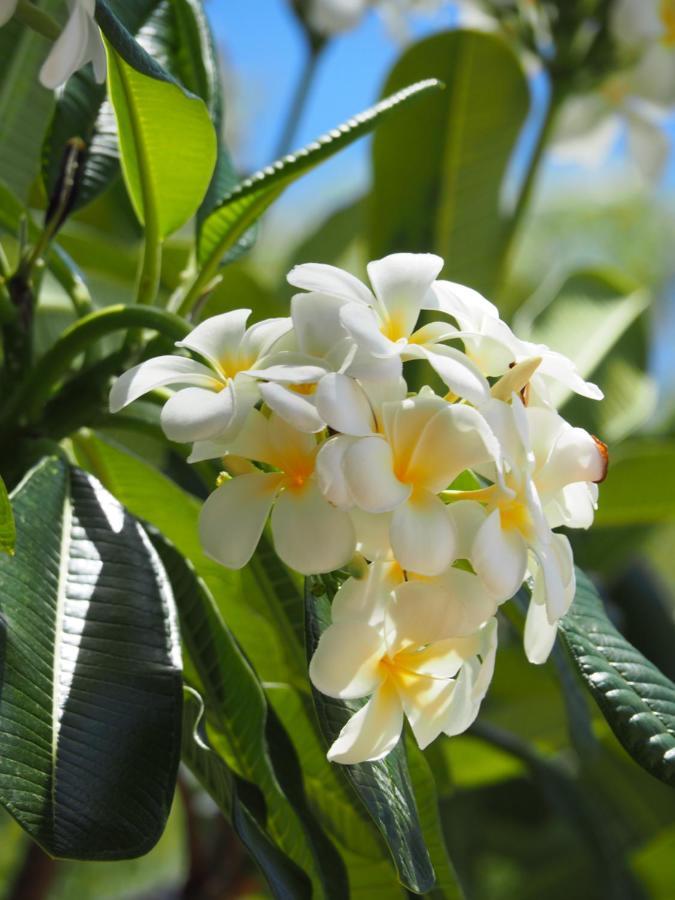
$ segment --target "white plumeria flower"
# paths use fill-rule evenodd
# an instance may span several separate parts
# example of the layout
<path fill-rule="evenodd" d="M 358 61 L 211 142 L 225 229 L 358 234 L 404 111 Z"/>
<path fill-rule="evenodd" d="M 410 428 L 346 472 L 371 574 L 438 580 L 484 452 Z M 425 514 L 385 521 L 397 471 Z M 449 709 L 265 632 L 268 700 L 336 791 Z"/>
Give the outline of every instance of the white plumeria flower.
<path fill-rule="evenodd" d="M 343 302 L 340 308 L 340 321 L 359 349 L 346 370 L 346 374 L 369 380 L 400 375 L 403 360 L 426 359 L 452 393 L 477 405 L 489 399 L 489 385 L 478 367 L 459 350 L 442 342 L 454 337 L 456 329 L 448 322 L 432 322 L 415 330 L 422 309 L 437 309 L 433 288 L 444 261 L 440 257 L 430 254 L 412 254 L 398 253 L 370 263 L 367 268 L 373 291 L 359 280 L 337 268 L 328 265 L 310 264 L 295 267 L 288 276 L 289 283 L 311 292 L 319 304 L 326 295 Z"/>
<path fill-rule="evenodd" d="M 95 78 L 98 83 L 104 83 L 106 76 L 106 56 L 103 41 L 95 19 L 95 0 L 68 0 L 70 16 L 63 30 L 53 46 L 40 71 L 40 81 L 47 89 L 55 89 L 66 82 L 73 74 L 88 63 L 92 62 Z"/>
<path fill-rule="evenodd" d="M 206 553 L 229 568 L 238 569 L 247 564 L 255 550 L 271 509 L 271 529 L 276 553 L 287 565 L 303 574 L 326 573 L 340 568 L 349 562 L 355 551 L 355 532 L 349 515 L 330 504 L 321 493 L 315 477 L 315 467 L 318 445 L 314 436 L 294 429 L 274 412 L 269 418 L 253 408 L 237 437 L 229 443 L 206 442 L 197 444 L 191 460 L 232 456 L 274 467 L 274 471 L 251 470 L 226 481 L 214 491 L 204 504 L 200 517 L 200 537 Z"/>
<path fill-rule="evenodd" d="M 6 24 L 11 19 L 15 12 L 18 0 L 0 0 L 0 27 Z"/>
<path fill-rule="evenodd" d="M 256 366 L 263 365 L 266 356 L 292 326 L 289 318 L 270 319 L 245 328 L 251 311 L 246 309 L 228 312 L 210 318 L 199 324 L 184 340 L 177 342 L 177 346 L 192 351 L 202 357 L 209 365 L 184 357 L 165 355 L 148 360 L 131 369 L 118 378 L 110 394 L 110 411 L 116 412 L 141 396 L 161 386 L 184 385 L 164 405 L 161 416 L 163 430 L 169 439 L 180 442 L 193 442 L 215 439 L 225 440 L 233 438 L 260 397 L 258 381 L 254 378 Z"/>
<path fill-rule="evenodd" d="M 458 501 L 449 507 L 457 529 L 463 536 L 467 555 L 474 569 L 492 593 L 502 598 L 513 596 L 522 584 L 528 570 L 540 569 L 536 605 L 545 605 L 547 621 L 551 627 L 565 614 L 573 598 L 575 588 L 571 552 L 567 538 L 552 532 L 554 527 L 588 528 L 592 522 L 598 494 L 597 483 L 605 477 L 607 466 L 606 447 L 582 429 L 573 427 L 553 411 L 541 408 L 526 408 L 515 394 L 510 405 L 496 399 L 484 413 L 501 444 L 504 460 L 503 481 L 480 490 L 457 493 Z M 532 613 L 534 625 L 544 620 Z M 535 640 L 531 634 L 527 646 Z"/>
<path fill-rule="evenodd" d="M 261 381 L 260 392 L 267 405 L 299 430 L 316 433 L 328 426 L 337 431 L 364 434 L 374 430 L 374 404 L 384 400 L 405 397 L 406 387 L 398 368 L 378 369 L 377 382 L 360 384 L 344 374 L 359 351 L 340 321 L 340 311 L 346 300 L 329 296 L 316 297 L 312 292 L 294 295 L 291 302 L 292 334 L 282 350 L 274 353 L 256 375 Z"/>
<path fill-rule="evenodd" d="M 370 6 L 378 10 L 393 36 L 402 41 L 409 36 L 405 23 L 406 14 L 412 12 L 433 12 L 442 4 L 444 0 L 310 0 L 307 14 L 308 22 L 313 30 L 324 37 L 329 37 L 349 31 L 357 26 Z"/>
<path fill-rule="evenodd" d="M 374 568 L 363 583 L 346 583 L 335 599 L 331 623 L 322 636 L 310 664 L 310 677 L 316 689 L 329 696 L 344 699 L 370 698 L 366 704 L 350 718 L 327 753 L 330 761 L 348 764 L 381 759 L 393 749 L 400 738 L 405 715 L 420 747 L 424 748 L 440 734 L 455 735 L 464 732 L 475 719 L 492 677 L 497 645 L 496 619 L 474 623 L 471 631 L 466 612 L 471 609 L 475 589 L 481 591 L 476 575 L 453 569 L 447 575 L 445 592 L 421 582 L 396 582 L 390 571 Z"/>
<path fill-rule="evenodd" d="M 556 392 L 563 388 L 588 398 L 598 400 L 603 398 L 602 391 L 594 384 L 584 380 L 568 357 L 545 346 L 517 338 L 506 323 L 501 320 L 496 307 L 476 291 L 460 284 L 440 280 L 434 284 L 433 294 L 437 309 L 454 318 L 460 327 L 455 336 L 463 341 L 467 355 L 486 376 L 503 376 L 513 366 L 531 359 L 538 359 L 539 363 L 529 382 L 529 403 L 551 407 L 555 405 Z"/>
<path fill-rule="evenodd" d="M 336 505 L 348 509 L 351 505 L 371 514 L 392 513 L 389 531 L 390 541 L 395 557 L 404 569 L 426 575 L 439 575 L 455 560 L 456 536 L 452 521 L 443 502 L 438 496 L 464 471 L 497 458 L 500 453 L 495 438 L 485 420 L 476 409 L 463 405 L 452 405 L 428 390 L 422 395 L 397 402 L 385 403 L 382 408 L 382 433 L 359 438 L 339 435 L 326 442 L 319 453 L 318 469 L 324 494 Z"/>

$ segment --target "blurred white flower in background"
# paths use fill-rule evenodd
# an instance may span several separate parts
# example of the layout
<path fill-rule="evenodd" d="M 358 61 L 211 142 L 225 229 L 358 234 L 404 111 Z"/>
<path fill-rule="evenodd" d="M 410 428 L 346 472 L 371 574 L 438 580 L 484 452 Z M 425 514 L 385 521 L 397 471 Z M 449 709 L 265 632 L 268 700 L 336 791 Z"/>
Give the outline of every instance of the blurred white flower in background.
<path fill-rule="evenodd" d="M 408 36 L 406 17 L 412 13 L 432 13 L 448 0 L 309 0 L 306 10 L 306 18 L 313 31 L 326 38 L 349 31 L 357 26 L 368 9 L 372 8 L 377 10 L 393 36 L 399 40 L 405 40 Z"/>
<path fill-rule="evenodd" d="M 18 0 L 0 0 L 0 26 L 6 24 L 11 19 L 15 12 Z"/>

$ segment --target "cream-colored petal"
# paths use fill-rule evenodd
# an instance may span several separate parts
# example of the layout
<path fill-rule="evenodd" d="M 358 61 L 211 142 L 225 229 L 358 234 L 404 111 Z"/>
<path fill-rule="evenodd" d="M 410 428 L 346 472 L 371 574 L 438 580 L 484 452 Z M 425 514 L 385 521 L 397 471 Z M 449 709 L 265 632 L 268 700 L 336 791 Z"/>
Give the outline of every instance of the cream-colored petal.
<path fill-rule="evenodd" d="M 88 61 L 87 52 L 89 45 L 89 38 L 90 18 L 80 4 L 76 3 L 64 28 L 52 47 L 40 71 L 39 78 L 43 86 L 49 89 L 55 89 L 67 81 L 69 77 Z"/>
<path fill-rule="evenodd" d="M 349 513 L 355 528 L 357 539 L 357 550 L 369 560 L 393 560 L 393 554 L 390 541 L 390 530 L 392 514 L 388 512 L 378 514 L 368 513 L 355 506 Z"/>
<path fill-rule="evenodd" d="M 17 0 L 0 0 L 0 27 L 6 24 L 13 16 L 17 5 Z"/>
<path fill-rule="evenodd" d="M 333 600 L 332 607 L 332 622 L 357 620 L 372 625 L 381 624 L 384 620 L 386 611 L 393 600 L 393 590 L 404 581 L 403 572 L 396 563 L 378 561 L 369 565 L 367 575 L 362 578 L 351 577 L 341 585 Z"/>
<path fill-rule="evenodd" d="M 327 756 L 330 761 L 345 764 L 379 760 L 386 756 L 398 743 L 403 725 L 403 711 L 398 694 L 387 680 L 373 695 L 366 705 L 350 718 L 329 750 Z"/>
<path fill-rule="evenodd" d="M 384 672 L 381 663 L 385 650 L 380 630 L 359 621 L 346 620 L 332 624 L 322 634 L 309 666 L 309 675 L 314 687 L 322 693 L 335 698 L 354 699 L 370 695 L 382 683 Z"/>
<path fill-rule="evenodd" d="M 490 386 L 477 365 L 465 354 L 454 348 L 436 344 L 418 348 L 424 355 L 428 362 L 450 391 L 478 406 L 486 402 L 490 396 Z"/>
<path fill-rule="evenodd" d="M 428 491 L 416 490 L 407 501 L 396 508 L 393 513 L 390 532 L 391 543 L 395 557 L 404 569 L 429 576 L 437 575 L 444 571 L 456 558 L 456 541 L 454 525 L 443 502 Z"/>
<path fill-rule="evenodd" d="M 354 555 L 356 542 L 354 528 L 348 513 L 333 506 L 323 497 L 315 481 L 311 480 L 299 490 L 285 490 L 277 501 L 272 512 L 271 525 L 275 548 L 278 555 L 288 566 L 305 575 L 331 572 L 346 565 Z"/>
<path fill-rule="evenodd" d="M 355 304 L 347 304 L 341 308 L 340 318 L 342 324 L 352 338 L 362 350 L 375 357 L 386 358 L 400 354 L 402 346 L 383 334 L 381 328 L 383 324 L 372 309 Z"/>
<path fill-rule="evenodd" d="M 554 624 L 567 612 L 574 598 L 576 583 L 572 550 L 569 541 L 563 534 L 552 534 L 550 543 L 546 545 L 536 545 L 533 549 L 539 563 L 539 570 L 535 578 L 535 585 L 538 578 L 543 579 L 541 588 L 545 601 L 549 623 Z"/>
<path fill-rule="evenodd" d="M 170 440 L 178 442 L 186 442 L 201 441 L 217 437 L 228 429 L 234 416 L 235 404 L 233 385 L 231 383 L 218 393 L 199 387 L 189 387 L 175 393 L 164 406 L 161 413 L 161 423 L 163 431 Z"/>
<path fill-rule="evenodd" d="M 250 326 L 244 334 L 239 347 L 239 355 L 244 359 L 258 360 L 274 352 L 275 345 L 279 342 L 281 338 L 289 334 L 293 324 L 291 317 L 278 317 L 264 320 Z"/>
<path fill-rule="evenodd" d="M 348 301 L 358 302 L 367 305 L 371 305 L 374 299 L 370 290 L 358 279 L 348 272 L 330 265 L 315 263 L 309 263 L 295 266 L 287 276 L 288 282 L 295 287 L 308 291 L 321 293 Z"/>
<path fill-rule="evenodd" d="M 284 385 L 275 383 L 262 383 L 260 387 L 260 393 L 265 403 L 278 415 L 294 428 L 302 432 L 312 434 L 323 430 L 325 424 L 310 397 L 296 392 Z"/>
<path fill-rule="evenodd" d="M 315 397 L 316 407 L 323 420 L 334 430 L 346 435 L 365 436 L 375 432 L 375 422 L 372 409 L 367 396 L 362 388 L 354 379 L 342 374 L 329 373 L 319 381 Z"/>
<path fill-rule="evenodd" d="M 523 583 L 527 567 L 527 546 L 522 536 L 516 530 L 502 530 L 499 510 L 495 509 L 487 518 L 478 531 L 472 548 L 470 560 L 474 569 L 489 591 L 500 599 L 508 599 L 514 595 Z"/>
<path fill-rule="evenodd" d="M 237 309 L 208 318 L 194 328 L 187 337 L 176 343 L 180 347 L 184 347 L 196 352 L 211 363 L 218 370 L 224 358 L 237 358 L 244 335 L 247 321 L 251 313 L 251 309 Z"/>
<path fill-rule="evenodd" d="M 369 278 L 378 301 L 378 311 L 395 329 L 400 337 L 410 335 L 414 329 L 421 309 L 426 307 L 428 294 L 432 285 L 443 267 L 443 261 L 441 257 L 431 254 L 396 253 L 379 260 L 369 263 L 367 267 Z"/>
<path fill-rule="evenodd" d="M 453 679 L 438 678 L 412 674 L 396 681 L 404 712 L 410 724 L 417 742 L 421 749 L 425 748 L 442 733 L 455 689 L 455 683 Z"/>
<path fill-rule="evenodd" d="M 528 661 L 534 664 L 542 664 L 546 662 L 553 648 L 557 633 L 557 624 L 551 625 L 548 620 L 545 603 L 536 602 L 534 595 L 530 602 L 526 619 L 524 634 L 524 647 Z"/>
<path fill-rule="evenodd" d="M 350 492 L 357 506 L 367 512 L 380 513 L 395 509 L 410 496 L 411 487 L 399 481 L 393 471 L 393 456 L 391 448 L 385 440 L 378 436 L 359 438 L 344 454 L 343 468 Z"/>
<path fill-rule="evenodd" d="M 316 461 L 316 477 L 321 491 L 329 502 L 340 509 L 350 510 L 355 504 L 343 470 L 343 462 L 345 453 L 353 445 L 355 438 L 343 435 L 337 435 L 324 443 L 318 453 Z"/>
<path fill-rule="evenodd" d="M 478 530 L 484 522 L 487 515 L 484 507 L 478 502 L 471 500 L 460 500 L 447 505 L 448 514 L 454 523 L 456 538 L 456 547 L 457 559 L 470 559 L 473 544 Z"/>
<path fill-rule="evenodd" d="M 154 358 L 143 362 L 122 374 L 115 382 L 110 393 L 109 403 L 111 412 L 115 413 L 144 394 L 159 387 L 170 385 L 194 385 L 212 390 L 221 384 L 212 371 L 202 364 L 187 358 L 167 355 Z"/>
<path fill-rule="evenodd" d="M 280 484 L 281 476 L 262 472 L 239 476 L 227 481 L 215 490 L 206 501 L 200 513 L 199 526 L 200 539 L 206 554 L 229 568 L 239 569 L 248 563 L 256 548 L 269 512 Z"/>

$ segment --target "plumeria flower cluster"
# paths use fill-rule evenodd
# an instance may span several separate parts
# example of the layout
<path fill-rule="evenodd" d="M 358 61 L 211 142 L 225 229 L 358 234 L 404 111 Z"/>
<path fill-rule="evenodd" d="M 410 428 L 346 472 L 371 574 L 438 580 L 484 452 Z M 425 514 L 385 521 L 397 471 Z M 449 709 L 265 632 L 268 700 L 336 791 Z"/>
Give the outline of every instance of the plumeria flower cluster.
<path fill-rule="evenodd" d="M 92 63 L 96 82 L 103 83 L 106 75 L 106 57 L 103 42 L 95 18 L 95 0 L 68 0 L 70 15 L 62 32 L 53 45 L 40 71 L 40 81 L 47 89 L 55 89 L 62 85 L 77 71 L 88 63 Z M 16 12 L 18 0 L 0 0 L 0 26 L 6 24 Z"/>
<path fill-rule="evenodd" d="M 558 619 L 567 611 L 576 589 L 570 541 L 554 528 L 589 528 L 607 463 L 606 447 L 588 433 L 565 422 L 553 405 L 560 386 L 596 400 L 602 396 L 597 387 L 584 381 L 570 360 L 546 347 L 517 339 L 489 301 L 469 288 L 438 279 L 444 261 L 431 254 L 395 254 L 368 264 L 369 286 L 347 272 L 327 265 L 310 264 L 294 267 L 288 279 L 296 289 L 289 316 L 248 325 L 250 310 L 234 310 L 203 321 L 177 346 L 193 355 L 169 355 L 147 360 L 119 377 L 110 395 L 113 412 L 155 388 L 176 387 L 162 409 L 161 422 L 168 438 L 192 444 L 190 461 L 220 460 L 226 471 L 201 511 L 200 528 L 204 551 L 224 565 L 238 570 L 249 562 L 268 522 L 278 557 L 301 574 L 314 575 L 345 569 L 353 574 L 343 582 L 333 602 L 332 623 L 322 635 L 309 670 L 315 688 L 335 698 L 366 699 L 329 750 L 329 758 L 346 764 L 382 758 L 396 744 L 406 717 L 422 748 L 440 734 L 459 734 L 473 722 L 491 680 L 497 645 L 496 610 L 528 581 L 532 593 L 525 629 L 525 650 L 532 663 L 544 662 L 553 646 Z M 410 361 L 425 370 L 433 384 L 411 393 L 406 378 Z"/>

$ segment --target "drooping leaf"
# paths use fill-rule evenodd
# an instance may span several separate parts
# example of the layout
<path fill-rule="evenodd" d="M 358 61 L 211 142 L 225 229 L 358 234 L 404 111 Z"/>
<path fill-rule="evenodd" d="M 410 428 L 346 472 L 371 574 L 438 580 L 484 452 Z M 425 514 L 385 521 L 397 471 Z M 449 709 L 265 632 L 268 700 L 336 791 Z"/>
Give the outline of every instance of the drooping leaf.
<path fill-rule="evenodd" d="M 0 801 L 38 843 L 54 856 L 97 860 L 128 858 L 146 853 L 160 837 L 171 805 L 179 756 L 182 688 L 180 656 L 171 593 L 161 565 L 141 527 L 95 479 L 55 458 L 46 458 L 26 478 L 12 495 L 17 525 L 16 556 L 0 558 L 0 603 L 3 618 L 2 691 L 0 698 Z"/>
<path fill-rule="evenodd" d="M 16 539 L 16 530 L 12 508 L 5 484 L 0 476 L 0 551 L 13 556 L 14 552 Z"/>
<path fill-rule="evenodd" d="M 584 573 L 577 569 L 577 591 L 573 605 L 559 625 L 572 655 L 591 693 L 618 739 L 634 760 L 654 776 L 675 786 L 675 684 L 668 679 L 621 635 L 607 617 L 601 600 L 592 583 Z"/>
<path fill-rule="evenodd" d="M 176 83 L 155 73 L 143 74 L 131 66 L 112 44 L 107 43 L 110 99 L 116 116 L 123 174 L 134 209 L 140 221 L 161 239 L 176 230 L 195 214 L 205 194 L 211 179 L 216 159 L 216 139 L 206 106 L 202 100 L 188 93 Z"/>
<path fill-rule="evenodd" d="M 382 761 L 343 766 L 344 771 L 381 833 L 390 851 L 402 884 L 414 893 L 424 893 L 433 887 L 436 879 L 422 831 L 407 765 L 404 743 L 403 739 Z M 327 580 L 319 576 L 306 579 L 305 601 L 306 605 L 307 651 L 309 659 L 313 654 L 321 634 L 330 622 L 330 597 L 331 589 Z M 321 729 L 328 746 L 332 744 L 347 721 L 362 704 L 356 701 L 335 700 L 313 690 L 314 703 Z"/>
<path fill-rule="evenodd" d="M 273 895 L 278 900 L 303 900 L 311 897 L 311 884 L 302 871 L 276 847 L 242 799 L 238 779 L 223 760 L 208 744 L 200 729 L 204 713 L 203 700 L 193 689 L 186 688 L 184 704 L 183 745 L 183 761 L 233 826 L 238 836 L 266 877 Z"/>
<path fill-rule="evenodd" d="M 442 93 L 428 93 L 415 107 L 404 110 L 379 128 L 373 142 L 374 185 L 370 229 L 370 259 L 396 252 L 436 252 L 446 260 L 445 276 L 488 294 L 494 289 L 508 241 L 508 220 L 500 204 L 505 175 L 529 107 L 527 78 L 516 52 L 497 34 L 459 30 L 431 36 L 408 48 L 395 65 L 382 90 L 385 96 L 412 82 L 429 77 L 441 78 L 447 88 Z"/>
<path fill-rule="evenodd" d="M 341 883 L 344 879 L 339 858 L 307 806 L 292 745 L 277 720 L 272 721 L 261 685 L 221 617 L 207 588 L 184 558 L 158 532 L 151 532 L 150 537 L 171 581 L 180 618 L 181 633 L 203 690 L 206 710 L 206 733 L 212 747 L 239 776 L 256 785 L 263 795 L 267 812 L 266 827 L 271 838 L 299 866 L 309 874 L 319 891 L 329 900 L 346 896 Z M 291 791 L 281 781 L 277 770 L 281 766 L 293 782 Z M 275 740 L 281 745 L 273 755 L 268 734 L 275 722 Z"/>
<path fill-rule="evenodd" d="M 10 185 L 23 201 L 27 200 L 30 187 L 39 173 L 42 141 L 54 103 L 54 94 L 42 86 L 38 79 L 39 71 L 49 51 L 50 42 L 29 28 L 21 26 L 17 21 L 11 21 L 0 29 L 0 136 L 0 180 Z M 61 6 L 60 0 L 48 0 L 40 5 L 44 11 L 52 15 L 59 14 Z"/>
<path fill-rule="evenodd" d="M 406 87 L 367 110 L 354 117 L 306 147 L 272 164 L 244 181 L 231 191 L 204 221 L 198 241 L 198 260 L 204 271 L 203 280 L 208 281 L 216 271 L 223 256 L 239 240 L 286 187 L 300 176 L 378 126 L 389 118 L 427 93 L 435 93 L 440 85 L 436 79 L 428 79 Z"/>

